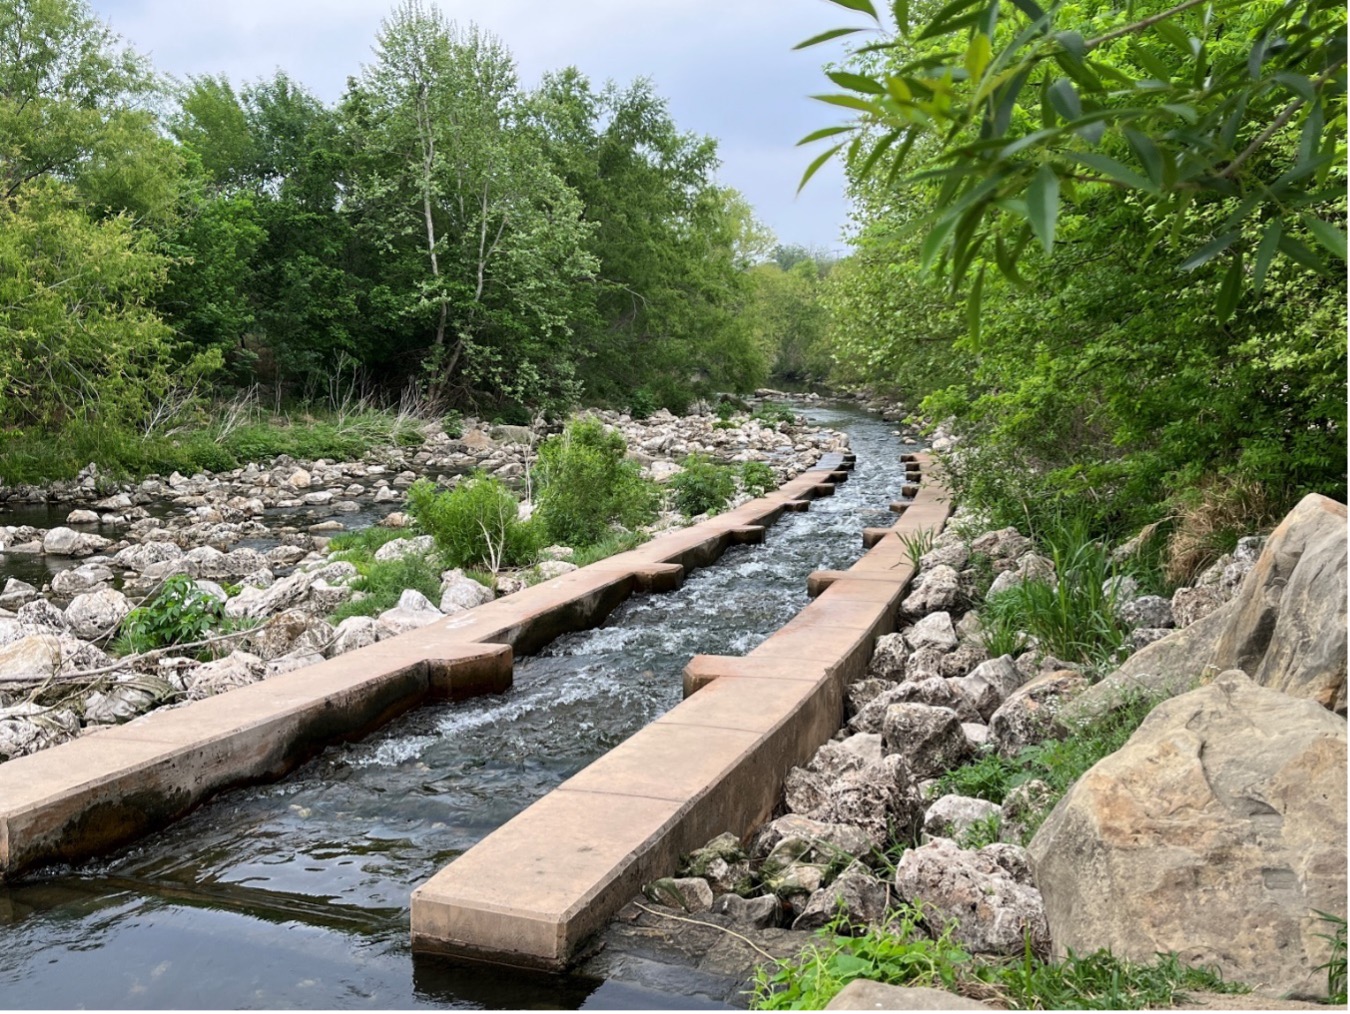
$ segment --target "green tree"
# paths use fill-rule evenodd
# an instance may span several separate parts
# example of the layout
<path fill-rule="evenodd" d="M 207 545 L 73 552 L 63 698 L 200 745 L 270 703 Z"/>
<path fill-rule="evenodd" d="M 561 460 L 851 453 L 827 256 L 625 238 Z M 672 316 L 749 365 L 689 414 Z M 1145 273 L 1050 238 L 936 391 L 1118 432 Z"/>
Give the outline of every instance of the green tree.
<path fill-rule="evenodd" d="M 413 351 L 423 353 L 434 389 L 483 387 L 520 402 L 570 387 L 573 358 L 567 353 L 577 289 L 594 273 L 595 264 L 584 248 L 588 230 L 577 195 L 555 174 L 528 132 L 516 128 L 520 101 L 512 58 L 497 39 L 475 28 L 460 29 L 435 10 L 407 0 L 384 21 L 377 43 L 377 57 L 351 85 L 344 104 L 345 127 L 354 146 L 349 207 L 367 240 L 392 261 L 384 278 L 384 310 L 415 333 Z"/>

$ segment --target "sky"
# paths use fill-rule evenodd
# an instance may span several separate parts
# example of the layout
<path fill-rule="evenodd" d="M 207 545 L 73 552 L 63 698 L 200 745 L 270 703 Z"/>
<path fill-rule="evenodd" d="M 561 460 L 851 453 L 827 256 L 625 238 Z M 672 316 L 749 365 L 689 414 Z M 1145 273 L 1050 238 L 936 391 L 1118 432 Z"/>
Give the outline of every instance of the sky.
<path fill-rule="evenodd" d="M 792 46 L 811 35 L 858 21 L 851 13 L 824 0 L 439 0 L 449 18 L 473 22 L 499 36 L 514 53 L 523 85 L 533 88 L 544 72 L 574 65 L 596 82 L 651 77 L 680 128 L 717 137 L 721 159 L 720 183 L 740 189 L 781 242 L 842 252 L 847 209 L 841 172 L 833 164 L 819 171 L 799 196 L 794 192 L 813 149 L 794 147 L 797 138 L 839 119 L 833 110 L 808 96 L 831 88 L 821 71 L 822 63 L 840 54 L 832 43 L 793 53 Z M 339 98 L 347 78 L 372 59 L 372 45 L 390 0 L 93 0 L 91 8 L 160 71 L 183 79 L 196 74 L 226 74 L 237 83 L 284 70 L 327 102 Z"/>

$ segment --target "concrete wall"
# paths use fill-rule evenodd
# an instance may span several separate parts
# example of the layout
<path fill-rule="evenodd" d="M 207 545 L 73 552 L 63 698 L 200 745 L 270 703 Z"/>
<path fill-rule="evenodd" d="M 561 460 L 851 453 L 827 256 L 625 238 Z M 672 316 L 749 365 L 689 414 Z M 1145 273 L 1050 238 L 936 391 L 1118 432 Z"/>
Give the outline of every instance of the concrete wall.
<path fill-rule="evenodd" d="M 893 630 L 897 609 L 915 570 L 898 535 L 926 528 L 939 532 L 950 512 L 945 488 L 930 476 L 894 527 L 867 535 L 870 550 L 848 571 L 812 575 L 816 597 L 790 622 L 745 657 L 695 656 L 685 671 L 686 700 L 503 825 L 414 891 L 412 902 L 413 950 L 533 968 L 563 970 L 584 951 L 585 944 L 646 882 L 671 873 L 681 856 L 726 830 L 745 836 L 771 813 L 790 767 L 805 763 L 842 724 L 844 687 L 865 672 L 876 636 Z M 929 462 L 921 457 L 913 462 L 915 474 Z"/>

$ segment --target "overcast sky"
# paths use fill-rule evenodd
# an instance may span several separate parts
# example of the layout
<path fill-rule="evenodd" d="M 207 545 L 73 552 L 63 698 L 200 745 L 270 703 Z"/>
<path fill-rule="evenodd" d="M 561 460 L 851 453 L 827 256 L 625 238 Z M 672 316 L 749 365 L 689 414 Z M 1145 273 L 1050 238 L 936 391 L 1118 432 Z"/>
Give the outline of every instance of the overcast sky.
<path fill-rule="evenodd" d="M 836 119 L 829 108 L 806 97 L 829 87 L 820 65 L 839 51 L 829 45 L 794 53 L 790 47 L 813 34 L 856 21 L 848 12 L 823 0 L 441 0 L 440 6 L 451 19 L 474 22 L 500 36 L 514 53 L 524 85 L 533 87 L 544 72 L 574 64 L 595 81 L 651 76 L 680 127 L 717 137 L 722 160 L 721 181 L 742 191 L 781 241 L 839 250 L 846 212 L 841 173 L 831 166 L 817 174 L 799 197 L 793 194 L 810 155 L 793 145 L 803 135 Z M 179 77 L 222 72 L 237 82 L 284 70 L 328 102 L 338 99 L 348 77 L 369 61 L 376 31 L 393 0 L 90 0 L 93 9 L 162 71 Z"/>

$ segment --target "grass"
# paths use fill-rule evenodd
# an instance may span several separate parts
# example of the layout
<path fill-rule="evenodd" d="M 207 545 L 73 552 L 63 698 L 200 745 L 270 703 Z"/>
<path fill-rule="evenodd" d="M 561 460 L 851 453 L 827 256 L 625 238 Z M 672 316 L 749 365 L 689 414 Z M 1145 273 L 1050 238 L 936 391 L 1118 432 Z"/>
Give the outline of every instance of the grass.
<path fill-rule="evenodd" d="M 440 604 L 440 561 L 436 557 L 408 556 L 386 561 L 375 561 L 370 554 L 353 549 L 342 554 L 343 558 L 355 564 L 359 575 L 351 581 L 351 587 L 356 591 L 365 593 L 363 598 L 344 602 L 330 617 L 331 622 L 336 623 L 353 616 L 374 616 L 397 605 L 404 590 L 411 588 L 420 592 L 434 604 Z"/>
<path fill-rule="evenodd" d="M 639 532 L 612 533 L 599 542 L 592 545 L 576 549 L 568 561 L 580 567 L 602 560 L 619 553 L 632 550 L 649 540 L 649 536 Z"/>
<path fill-rule="evenodd" d="M 898 537 L 904 547 L 906 556 L 913 567 L 917 568 L 922 557 L 932 550 L 935 539 L 934 531 L 930 528 L 925 528 L 914 531 L 898 533 Z"/>
<path fill-rule="evenodd" d="M 395 529 L 377 525 L 373 525 L 356 531 L 334 535 L 328 545 L 329 553 L 336 559 L 362 559 L 373 554 L 384 545 L 401 538 L 412 538 L 417 533 L 402 529 Z"/>
<path fill-rule="evenodd" d="M 1101 666 L 1117 660 L 1129 637 L 1129 629 L 1117 618 L 1114 585 L 1107 585 L 1111 579 L 1134 574 L 1138 564 L 1112 561 L 1106 541 L 1092 538 L 1085 523 L 1072 520 L 1041 536 L 1041 543 L 1055 565 L 1055 581 L 1028 580 L 987 599 L 980 613 L 981 622 L 998 643 L 989 649 L 1008 648 L 1016 642 L 1016 632 L 1025 631 L 1036 638 L 1041 651 L 1069 661 Z"/>
<path fill-rule="evenodd" d="M 1140 695 L 1125 701 L 1118 707 L 1076 729 L 1063 741 L 1049 741 L 1026 748 L 1011 760 L 989 753 L 942 776 L 936 790 L 938 795 L 950 793 L 981 798 L 1001 805 L 1011 789 L 1034 779 L 1044 781 L 1049 790 L 1042 804 L 1020 821 L 1025 830 L 1023 845 L 1033 835 L 1053 807 L 1075 781 L 1098 761 L 1121 748 L 1157 704 L 1158 698 Z"/>
<path fill-rule="evenodd" d="M 762 1010 L 821 1010 L 851 980 L 863 978 L 901 986 L 928 986 L 1016 1009 L 1142 1009 L 1174 1006 L 1188 990 L 1228 993 L 1248 992 L 1245 986 L 1225 981 L 1216 970 L 1183 965 L 1174 954 L 1160 956 L 1151 964 L 1130 963 L 1103 950 L 1083 957 L 1071 953 L 1062 961 L 1045 961 L 1026 949 L 1021 957 L 1008 959 L 975 958 L 950 940 L 951 927 L 932 940 L 921 930 L 922 911 L 904 907 L 889 928 L 854 937 L 839 935 L 837 924 L 818 932 L 816 941 L 793 959 L 781 960 L 757 973 L 750 1007 Z"/>
<path fill-rule="evenodd" d="M 209 425 L 172 434 L 146 436 L 128 429 L 103 424 L 73 423 L 56 433 L 29 431 L 0 434 L 0 480 L 6 484 L 39 483 L 72 478 L 91 461 L 113 478 L 136 479 L 152 474 L 224 472 L 251 461 L 265 462 L 283 453 L 304 460 L 323 458 L 351 460 L 375 447 L 387 445 L 416 446 L 424 440 L 415 420 L 392 411 L 371 409 L 347 413 L 298 411 L 288 416 L 266 416 L 254 407 L 242 419 L 224 408 L 211 413 L 217 420 Z"/>
<path fill-rule="evenodd" d="M 1315 910 L 1315 914 L 1330 926 L 1331 933 L 1318 935 L 1330 942 L 1331 952 L 1327 962 L 1317 968 L 1327 972 L 1328 990 L 1327 1004 L 1344 1007 L 1347 1002 L 1347 922 L 1346 918 Z"/>

